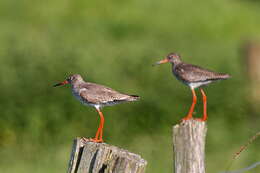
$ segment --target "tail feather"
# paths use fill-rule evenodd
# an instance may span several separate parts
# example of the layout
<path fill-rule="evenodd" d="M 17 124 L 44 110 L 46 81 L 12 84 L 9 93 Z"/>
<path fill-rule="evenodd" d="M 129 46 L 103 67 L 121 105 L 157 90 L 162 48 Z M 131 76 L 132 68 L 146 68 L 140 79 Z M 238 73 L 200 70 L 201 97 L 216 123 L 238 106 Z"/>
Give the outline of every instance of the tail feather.
<path fill-rule="evenodd" d="M 231 75 L 227 74 L 225 74 L 221 77 L 224 79 L 232 78 L 231 77 Z"/>
<path fill-rule="evenodd" d="M 217 80 L 222 80 L 227 79 L 232 77 L 228 74 L 222 73 L 221 73 L 217 75 L 218 76 L 214 78 Z"/>
<path fill-rule="evenodd" d="M 232 77 L 228 74 L 223 74 L 223 76 L 222 74 L 220 78 L 223 79 L 227 79 Z"/>
<path fill-rule="evenodd" d="M 140 99 L 140 96 L 134 95 L 129 95 L 128 101 L 136 101 Z"/>

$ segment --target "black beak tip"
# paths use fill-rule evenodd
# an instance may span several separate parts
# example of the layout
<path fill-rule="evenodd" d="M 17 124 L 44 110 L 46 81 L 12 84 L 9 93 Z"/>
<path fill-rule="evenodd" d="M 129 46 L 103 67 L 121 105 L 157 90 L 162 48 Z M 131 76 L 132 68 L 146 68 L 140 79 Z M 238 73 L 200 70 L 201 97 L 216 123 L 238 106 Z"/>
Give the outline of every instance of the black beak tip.
<path fill-rule="evenodd" d="M 59 86 L 59 84 L 55 84 L 55 85 L 52 86 L 55 87 Z"/>
<path fill-rule="evenodd" d="M 157 62 L 151 65 L 154 66 L 152 67 L 159 65 L 159 63 Z"/>

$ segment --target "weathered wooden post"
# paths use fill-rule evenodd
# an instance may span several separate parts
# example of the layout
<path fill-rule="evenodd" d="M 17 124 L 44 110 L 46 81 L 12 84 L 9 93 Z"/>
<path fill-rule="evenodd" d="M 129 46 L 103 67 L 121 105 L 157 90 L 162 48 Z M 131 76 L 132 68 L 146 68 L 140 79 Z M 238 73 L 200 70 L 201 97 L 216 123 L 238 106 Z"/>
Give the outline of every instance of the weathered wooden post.
<path fill-rule="evenodd" d="M 69 163 L 68 173 L 144 173 L 147 162 L 138 155 L 133 153 L 131 153 L 126 150 L 113 146 L 103 143 L 86 142 L 86 141 L 80 138 L 76 138 L 73 145 Z"/>
<path fill-rule="evenodd" d="M 205 173 L 205 141 L 207 129 L 206 123 L 204 122 L 197 121 L 193 119 L 189 120 L 188 120 L 181 122 L 181 123 L 174 126 L 173 127 L 173 134 L 174 156 L 174 167 L 175 173 Z"/>

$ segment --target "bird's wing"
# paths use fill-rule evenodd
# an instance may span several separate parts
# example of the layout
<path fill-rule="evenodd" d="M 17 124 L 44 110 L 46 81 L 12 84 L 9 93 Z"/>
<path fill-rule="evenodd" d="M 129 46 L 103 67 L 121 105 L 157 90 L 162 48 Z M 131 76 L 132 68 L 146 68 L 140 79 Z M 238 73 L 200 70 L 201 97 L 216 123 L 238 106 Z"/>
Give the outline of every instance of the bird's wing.
<path fill-rule="evenodd" d="M 187 64 L 181 64 L 175 68 L 176 72 L 177 72 L 176 75 L 181 78 L 187 80 L 191 82 L 197 82 L 211 80 L 216 80 L 221 79 L 224 74 L 223 73 L 219 73 L 206 69 L 203 68 L 195 65 Z"/>
<path fill-rule="evenodd" d="M 110 102 L 118 101 L 122 101 L 128 98 L 129 96 L 130 95 L 123 94 L 116 91 L 108 87 L 102 85 L 91 83 L 85 83 L 80 91 L 80 96 L 84 99 L 91 103 L 96 103 L 100 104 Z"/>

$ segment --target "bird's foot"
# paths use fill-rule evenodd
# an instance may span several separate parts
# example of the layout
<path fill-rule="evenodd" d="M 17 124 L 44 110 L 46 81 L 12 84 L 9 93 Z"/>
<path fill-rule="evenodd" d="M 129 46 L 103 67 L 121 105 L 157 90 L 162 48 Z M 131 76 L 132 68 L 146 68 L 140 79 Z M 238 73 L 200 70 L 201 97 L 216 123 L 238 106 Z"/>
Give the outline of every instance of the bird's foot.
<path fill-rule="evenodd" d="M 185 116 L 187 117 L 182 118 L 182 121 L 188 120 L 192 119 L 192 116 L 190 115 Z"/>
<path fill-rule="evenodd" d="M 90 138 L 89 141 L 97 143 L 102 143 L 104 141 L 102 139 Z"/>
<path fill-rule="evenodd" d="M 207 121 L 207 118 L 193 118 L 197 121 L 199 121 L 203 122 Z"/>
<path fill-rule="evenodd" d="M 102 139 L 92 138 L 87 138 L 83 137 L 82 139 L 86 142 L 93 142 L 97 143 L 101 143 L 104 141 Z"/>

